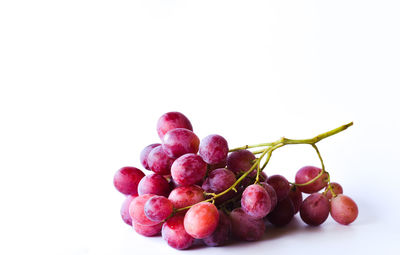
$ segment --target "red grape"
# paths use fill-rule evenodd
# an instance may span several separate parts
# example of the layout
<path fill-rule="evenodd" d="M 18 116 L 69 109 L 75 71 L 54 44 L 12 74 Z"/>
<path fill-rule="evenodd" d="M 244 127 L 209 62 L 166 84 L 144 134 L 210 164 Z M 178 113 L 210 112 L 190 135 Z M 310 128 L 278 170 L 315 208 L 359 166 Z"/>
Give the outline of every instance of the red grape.
<path fill-rule="evenodd" d="M 259 219 L 264 217 L 271 211 L 272 205 L 271 198 L 267 192 L 262 186 L 257 184 L 254 184 L 247 187 L 244 191 L 242 195 L 241 202 L 242 209 L 249 215 L 255 218 Z"/>
<path fill-rule="evenodd" d="M 303 200 L 302 193 L 298 187 L 294 185 L 291 185 L 289 194 L 289 198 L 292 200 L 294 207 L 295 211 L 295 215 L 299 210 Z"/>
<path fill-rule="evenodd" d="M 231 232 L 231 227 L 232 229 L 230 217 L 220 210 L 219 211 L 219 218 L 218 225 L 215 231 L 209 236 L 203 239 L 203 242 L 208 246 L 221 246 L 225 244 L 230 240 Z"/>
<path fill-rule="evenodd" d="M 320 168 L 312 166 L 305 166 L 298 170 L 295 177 L 295 183 L 298 184 L 303 184 L 308 182 L 312 180 L 318 176 L 322 170 Z M 298 186 L 300 190 L 301 191 L 309 194 L 314 193 L 319 191 L 327 185 L 327 177 L 328 177 L 327 173 L 324 173 L 316 180 L 312 183 L 304 186 Z"/>
<path fill-rule="evenodd" d="M 134 198 L 135 198 L 138 196 L 130 195 L 128 196 L 127 196 L 123 203 L 121 207 L 120 213 L 122 218 L 125 223 L 132 226 L 132 219 L 129 213 L 129 208 L 130 204 Z"/>
<path fill-rule="evenodd" d="M 207 164 L 217 164 L 225 161 L 229 150 L 227 141 L 223 137 L 219 135 L 214 134 L 206 137 L 201 140 L 199 148 L 199 154 Z"/>
<path fill-rule="evenodd" d="M 219 193 L 227 189 L 231 186 L 236 182 L 236 178 L 234 173 L 224 168 L 220 168 L 214 170 L 210 172 L 208 176 L 205 180 L 202 186 L 202 187 L 206 192 L 215 193 Z"/>
<path fill-rule="evenodd" d="M 201 202 L 196 204 L 189 209 L 186 214 L 184 220 L 184 226 L 187 233 L 193 237 L 199 239 L 205 238 L 213 233 L 218 225 L 219 215 L 218 211 L 214 204 L 206 202 Z"/>
<path fill-rule="evenodd" d="M 194 238 L 188 234 L 185 230 L 184 225 L 184 215 L 180 214 L 177 214 L 169 219 L 163 224 L 162 229 L 162 236 L 164 240 L 168 243 L 168 245 L 176 249 L 185 249 L 189 248 L 192 244 L 194 240 Z"/>
<path fill-rule="evenodd" d="M 198 152 L 200 140 L 193 132 L 187 129 L 181 128 L 177 128 L 170 131 L 164 135 L 163 140 L 162 146 L 164 151 L 169 157 L 176 158 L 188 153 L 196 153 Z"/>
<path fill-rule="evenodd" d="M 170 187 L 168 182 L 163 176 L 156 174 L 152 174 L 145 176 L 139 183 L 138 187 L 138 191 L 139 195 L 150 194 L 158 195 L 167 197 L 169 195 L 170 191 Z"/>
<path fill-rule="evenodd" d="M 143 225 L 133 222 L 133 227 L 135 231 L 139 234 L 144 236 L 149 237 L 157 235 L 161 232 L 162 226 L 164 224 L 160 223 L 155 225 L 149 226 Z"/>
<path fill-rule="evenodd" d="M 332 188 L 335 195 L 343 194 L 343 190 L 342 186 L 338 183 L 334 182 L 331 182 L 330 184 Z M 326 195 L 326 196 L 330 201 L 332 197 L 332 195 L 331 191 L 329 188 L 328 190 L 325 195 Z"/>
<path fill-rule="evenodd" d="M 267 192 L 268 193 L 271 200 L 271 211 L 275 208 L 278 202 L 277 196 L 275 191 L 273 187 L 267 183 L 265 182 L 260 182 L 260 184 Z"/>
<path fill-rule="evenodd" d="M 157 132 L 160 138 L 162 139 L 165 134 L 169 131 L 178 128 L 185 128 L 192 131 L 193 129 L 191 124 L 189 120 L 186 116 L 179 112 L 170 112 L 163 114 L 159 119 L 157 125 Z"/>
<path fill-rule="evenodd" d="M 168 198 L 173 204 L 174 207 L 178 209 L 181 208 L 189 206 L 195 204 L 204 200 L 204 193 L 203 195 L 204 190 L 198 186 L 196 185 L 192 185 L 188 186 L 184 186 L 178 187 L 171 191 L 171 192 Z"/>
<path fill-rule="evenodd" d="M 126 195 L 138 195 L 138 185 L 140 181 L 145 175 L 142 171 L 134 167 L 123 167 L 116 172 L 114 176 L 114 185 L 118 191 Z"/>
<path fill-rule="evenodd" d="M 357 218 L 358 214 L 358 208 L 356 203 L 349 197 L 345 195 L 341 194 L 340 194 L 333 198 L 332 197 L 331 204 L 330 202 L 331 208 L 330 213 L 333 219 L 337 222 L 344 225 L 347 225 L 351 223 Z"/>
<path fill-rule="evenodd" d="M 231 212 L 230 217 L 232 224 L 232 233 L 236 238 L 248 241 L 255 241 L 261 239 L 264 233 L 265 229 L 265 225 L 262 219 L 256 219 L 246 214 L 242 208 L 236 208 Z"/>
<path fill-rule="evenodd" d="M 228 155 L 227 160 L 227 168 L 236 174 L 240 173 L 241 172 L 245 172 L 249 170 L 252 166 L 255 159 L 255 157 L 253 153 L 247 150 L 240 150 L 232 152 Z"/>
<path fill-rule="evenodd" d="M 154 222 L 147 218 L 144 211 L 144 206 L 147 201 L 152 197 L 155 195 L 150 194 L 147 194 L 139 196 L 132 200 L 129 207 L 129 213 L 132 219 L 132 222 L 139 223 L 137 224 L 149 226 L 157 224 L 157 222 Z"/>
<path fill-rule="evenodd" d="M 140 160 L 144 168 L 148 170 L 151 170 L 148 164 L 147 160 L 148 156 L 152 149 L 154 149 L 154 148 L 162 145 L 158 143 L 154 144 L 151 144 L 145 147 L 142 151 L 140 155 Z"/>
<path fill-rule="evenodd" d="M 147 158 L 147 162 L 150 169 L 157 174 L 166 175 L 170 174 L 170 172 L 171 166 L 174 161 L 174 159 L 169 157 L 164 151 L 162 148 L 162 146 L 158 146 L 151 150 Z"/>
<path fill-rule="evenodd" d="M 303 221 L 309 225 L 313 226 L 317 226 L 323 223 L 327 218 L 329 214 L 329 202 L 327 198 L 322 194 L 318 193 L 313 193 L 304 200 L 301 205 L 300 210 L 300 215 Z"/>
<path fill-rule="evenodd" d="M 169 216 L 170 216 L 173 211 L 173 206 L 172 202 L 165 197 L 161 196 L 155 196 L 151 198 L 145 203 L 144 210 L 146 217 L 155 222 L 160 222 L 164 220 Z"/>
<path fill-rule="evenodd" d="M 175 160 L 171 167 L 171 171 L 172 177 L 176 184 L 184 186 L 195 184 L 203 179 L 206 173 L 207 169 L 207 165 L 200 156 L 192 153 L 190 153 L 182 156 Z"/>
<path fill-rule="evenodd" d="M 290 185 L 286 178 L 281 175 L 272 175 L 274 176 L 270 176 L 267 180 L 267 183 L 273 187 L 276 193 L 278 200 L 279 201 L 280 201 L 286 198 L 289 194 L 290 189 Z"/>
<path fill-rule="evenodd" d="M 278 203 L 274 210 L 267 215 L 267 218 L 269 222 L 276 226 L 281 227 L 287 225 L 292 219 L 294 215 L 294 207 L 292 202 L 290 198 L 286 196 L 286 198 L 278 202 Z"/>

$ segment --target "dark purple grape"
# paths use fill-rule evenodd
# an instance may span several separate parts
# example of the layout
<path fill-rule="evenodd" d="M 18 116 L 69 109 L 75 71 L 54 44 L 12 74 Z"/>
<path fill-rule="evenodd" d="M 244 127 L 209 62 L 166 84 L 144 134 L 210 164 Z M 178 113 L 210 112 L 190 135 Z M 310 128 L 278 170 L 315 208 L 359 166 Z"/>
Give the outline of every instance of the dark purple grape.
<path fill-rule="evenodd" d="M 186 217 L 182 214 L 177 214 L 169 219 L 163 224 L 162 229 L 162 236 L 164 240 L 168 243 L 168 245 L 176 249 L 180 249 L 180 250 L 189 248 L 192 244 L 194 240 L 194 238 L 188 234 L 185 230 L 184 225 L 184 217 Z"/>
<path fill-rule="evenodd" d="M 303 199 L 302 193 L 298 187 L 294 185 L 291 185 L 289 194 L 289 198 L 292 200 L 294 207 L 295 211 L 295 215 L 298 212 L 302 203 Z"/>
<path fill-rule="evenodd" d="M 132 219 L 129 213 L 129 208 L 130 204 L 134 198 L 135 198 L 138 196 L 130 195 L 128 196 L 127 196 L 123 203 L 121 207 L 120 213 L 122 218 L 125 223 L 132 226 Z"/>
<path fill-rule="evenodd" d="M 168 196 L 170 192 L 170 187 L 168 182 L 163 176 L 156 174 L 152 174 L 145 176 L 139 183 L 138 187 L 138 191 L 139 195 L 150 194 L 158 195 L 168 197 Z"/>
<path fill-rule="evenodd" d="M 267 192 L 262 186 L 257 184 L 254 184 L 247 187 L 244 191 L 242 195 L 241 202 L 242 209 L 249 215 L 255 218 L 260 219 L 264 217 L 271 211 L 272 205 L 270 196 Z"/>
<path fill-rule="evenodd" d="M 327 218 L 329 214 L 330 207 L 328 199 L 322 194 L 318 193 L 313 193 L 305 199 L 301 205 L 300 210 L 300 215 L 303 221 L 309 225 L 313 226 L 317 226 L 323 223 Z"/>
<path fill-rule="evenodd" d="M 201 202 L 192 206 L 186 213 L 184 220 L 184 226 L 187 233 L 193 237 L 197 239 L 201 239 L 206 237 L 212 234 L 215 230 L 218 224 L 219 216 L 218 211 L 215 205 L 211 203 L 207 202 Z"/>
<path fill-rule="evenodd" d="M 160 222 L 164 220 L 169 216 L 170 216 L 173 211 L 173 206 L 172 202 L 165 197 L 161 196 L 154 196 L 147 201 L 144 207 L 144 210 L 146 217 L 155 222 Z"/>
<path fill-rule="evenodd" d="M 148 156 L 152 149 L 154 149 L 156 147 L 161 146 L 161 144 L 157 143 L 153 144 L 151 144 L 145 147 L 142 151 L 140 155 L 140 160 L 144 168 L 148 170 L 152 170 L 151 169 L 148 164 L 147 160 Z"/>
<path fill-rule="evenodd" d="M 165 152 L 169 157 L 176 158 L 188 153 L 196 153 L 198 152 L 200 140 L 193 132 L 187 129 L 182 128 L 179 128 L 168 131 L 164 136 L 163 139 L 162 147 Z"/>
<path fill-rule="evenodd" d="M 236 182 L 236 178 L 234 173 L 224 168 L 220 168 L 214 170 L 210 172 L 208 176 L 205 180 L 202 186 L 202 187 L 206 192 L 213 193 L 219 193 L 227 189 L 231 186 Z"/>
<path fill-rule="evenodd" d="M 292 202 L 290 198 L 286 196 L 286 198 L 280 201 L 278 201 L 278 203 L 274 210 L 267 215 L 267 218 L 269 222 L 276 226 L 281 227 L 287 225 L 292 219 L 294 215 L 294 207 Z"/>
<path fill-rule="evenodd" d="M 253 153 L 247 150 L 240 150 L 232 152 L 228 155 L 227 160 L 227 168 L 236 174 L 240 173 L 241 172 L 245 172 L 249 170 L 252 166 L 255 159 L 255 157 Z"/>
<path fill-rule="evenodd" d="M 165 134 L 169 131 L 178 128 L 185 128 L 192 131 L 193 129 L 191 124 L 189 120 L 186 116 L 179 112 L 169 112 L 164 114 L 163 114 L 159 119 L 157 123 L 157 132 L 160 138 L 162 139 Z"/>
<path fill-rule="evenodd" d="M 123 167 L 116 172 L 114 176 L 114 185 L 118 191 L 126 195 L 133 195 L 137 196 L 138 194 L 138 185 L 140 181 L 145 175 L 141 170 L 134 167 Z"/>
<path fill-rule="evenodd" d="M 295 183 L 298 184 L 303 184 L 308 182 L 312 180 L 318 176 L 322 170 L 320 168 L 312 166 L 305 166 L 298 170 L 295 177 Z M 301 191 L 309 194 L 317 192 L 326 187 L 328 178 L 328 174 L 324 173 L 316 180 L 312 183 L 304 186 L 298 186 L 300 190 Z"/>
<path fill-rule="evenodd" d="M 135 231 L 139 234 L 147 237 L 156 236 L 156 235 L 160 234 L 162 227 L 163 224 L 161 223 L 155 225 L 149 226 L 143 225 L 133 222 L 133 227 Z"/>
<path fill-rule="evenodd" d="M 208 246 L 221 246 L 225 244 L 230 240 L 231 236 L 231 232 L 232 226 L 231 222 L 230 217 L 220 210 L 219 211 L 219 219 L 217 227 L 215 231 L 209 236 L 203 239 L 203 242 Z"/>
<path fill-rule="evenodd" d="M 173 204 L 174 207 L 178 209 L 181 208 L 189 206 L 200 202 L 204 200 L 204 193 L 203 195 L 204 190 L 198 186 L 196 185 L 191 185 L 189 186 L 184 186 L 178 187 L 172 190 L 168 198 Z"/>
<path fill-rule="evenodd" d="M 191 185 L 195 184 L 203 179 L 206 173 L 207 169 L 207 165 L 200 156 L 192 153 L 188 153 L 176 159 L 171 167 L 171 171 L 172 177 L 176 184 L 184 186 Z"/>
<path fill-rule="evenodd" d="M 271 201 L 271 212 L 275 208 L 278 202 L 277 196 L 275 191 L 272 186 L 265 182 L 260 182 L 260 185 L 266 190 L 270 197 Z"/>
<path fill-rule="evenodd" d="M 208 164 L 208 170 L 210 171 L 220 168 L 225 168 L 226 166 L 226 161 L 221 162 L 216 164 Z"/>
<path fill-rule="evenodd" d="M 246 214 L 242 208 L 236 208 L 231 212 L 230 217 L 232 224 L 232 232 L 235 237 L 242 240 L 251 241 L 255 241 L 261 239 L 264 234 L 265 230 L 265 225 L 262 219 L 256 219 Z"/>
<path fill-rule="evenodd" d="M 148 153 L 147 161 L 149 168 L 154 172 L 161 175 L 169 175 L 170 173 L 171 166 L 174 161 L 174 159 L 169 157 L 164 151 L 162 148 L 162 146 L 158 146 L 151 150 L 149 154 Z"/>
<path fill-rule="evenodd" d="M 219 135 L 214 134 L 206 137 L 201 140 L 199 148 L 199 154 L 207 164 L 217 164 L 225 161 L 229 150 L 227 141 L 223 137 Z"/>
<path fill-rule="evenodd" d="M 343 194 L 343 190 L 342 186 L 338 183 L 334 182 L 331 182 L 330 184 L 332 188 L 335 195 Z M 326 195 L 326 197 L 330 200 L 332 199 L 332 195 L 331 190 L 328 190 L 325 195 Z"/>
<path fill-rule="evenodd" d="M 281 175 L 272 175 L 274 176 L 270 176 L 267 180 L 267 183 L 273 187 L 276 193 L 278 200 L 279 201 L 280 201 L 286 198 L 289 194 L 290 189 L 290 185 L 286 178 Z"/>

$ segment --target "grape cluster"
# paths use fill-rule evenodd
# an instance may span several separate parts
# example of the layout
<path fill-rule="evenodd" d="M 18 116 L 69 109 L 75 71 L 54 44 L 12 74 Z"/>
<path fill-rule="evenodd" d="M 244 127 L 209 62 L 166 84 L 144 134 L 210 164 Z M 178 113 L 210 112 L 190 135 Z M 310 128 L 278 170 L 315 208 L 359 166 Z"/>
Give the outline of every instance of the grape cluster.
<path fill-rule="evenodd" d="M 196 239 L 201 239 L 206 246 L 221 246 L 233 240 L 257 241 L 263 237 L 267 221 L 278 228 L 287 225 L 298 212 L 305 223 L 311 226 L 317 226 L 323 223 L 330 214 L 334 220 L 341 224 L 348 225 L 357 218 L 358 210 L 356 203 L 349 197 L 344 195 L 341 185 L 330 181 L 329 173 L 325 170 L 321 156 L 322 168 L 306 166 L 297 171 L 294 183 L 290 183 L 283 175 L 268 176 L 262 171 L 267 163 L 272 151 L 288 143 L 310 144 L 319 152 L 315 144 L 318 140 L 280 140 L 276 143 L 264 144 L 267 148 L 257 152 L 248 150 L 251 146 L 229 150 L 228 143 L 224 137 L 214 134 L 207 136 L 200 141 L 196 135 L 188 118 L 179 112 L 168 112 L 160 117 L 157 124 L 157 132 L 162 142 L 148 145 L 141 151 L 140 160 L 144 168 L 153 172 L 147 176 L 140 169 L 133 167 L 124 167 L 117 171 L 114 177 L 114 187 L 127 196 L 121 208 L 121 215 L 124 222 L 132 227 L 138 233 L 144 236 L 154 236 L 160 234 L 171 247 L 178 249 L 188 249 Z M 261 159 L 267 154 L 267 160 L 264 166 L 260 165 Z M 310 195 L 303 200 L 303 193 Z"/>

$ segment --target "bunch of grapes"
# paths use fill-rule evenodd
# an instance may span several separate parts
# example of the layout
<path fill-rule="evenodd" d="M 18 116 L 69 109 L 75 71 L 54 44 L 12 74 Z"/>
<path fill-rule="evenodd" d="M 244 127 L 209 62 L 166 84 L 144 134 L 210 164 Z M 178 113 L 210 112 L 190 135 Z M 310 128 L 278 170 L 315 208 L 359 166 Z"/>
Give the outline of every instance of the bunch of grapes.
<path fill-rule="evenodd" d="M 114 184 L 117 190 L 127 196 L 121 208 L 121 216 L 125 223 L 131 225 L 136 232 L 144 236 L 154 236 L 160 234 L 171 247 L 178 249 L 188 249 L 196 239 L 201 239 L 206 246 L 221 246 L 233 240 L 255 241 L 261 239 L 265 231 L 266 221 L 279 228 L 287 225 L 298 212 L 305 223 L 311 226 L 319 226 L 331 215 L 334 220 L 341 224 L 348 225 L 357 218 L 358 210 L 356 203 L 349 197 L 343 194 L 343 190 L 340 184 L 330 181 L 330 176 L 325 167 L 316 143 L 325 138 L 345 130 L 351 123 L 319 135 L 311 139 L 297 140 L 282 138 L 275 142 L 241 147 L 230 150 L 225 138 L 214 133 L 200 140 L 196 135 L 188 118 L 179 112 L 168 112 L 160 117 L 157 124 L 157 132 L 162 142 L 148 145 L 141 151 L 140 160 L 144 168 L 153 172 L 147 176 L 140 169 L 133 167 L 124 167 L 117 171 L 114 177 Z M 306 166 L 297 171 L 294 184 L 281 175 L 267 176 L 263 171 L 268 163 L 273 151 L 288 144 L 307 144 L 313 146 L 317 153 L 321 162 L 321 168 L 313 166 Z M 249 151 L 254 148 L 263 148 L 255 151 Z M 303 194 L 309 194 L 303 201 Z"/>

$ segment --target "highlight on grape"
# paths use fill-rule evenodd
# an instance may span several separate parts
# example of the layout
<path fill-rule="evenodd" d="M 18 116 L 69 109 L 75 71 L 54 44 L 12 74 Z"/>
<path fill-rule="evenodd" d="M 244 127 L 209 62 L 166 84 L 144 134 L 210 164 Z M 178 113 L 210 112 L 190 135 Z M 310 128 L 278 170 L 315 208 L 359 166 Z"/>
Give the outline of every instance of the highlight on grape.
<path fill-rule="evenodd" d="M 151 174 L 145 175 L 142 170 L 131 166 L 122 167 L 114 174 L 114 187 L 127 197 L 120 210 L 123 221 L 132 227 L 139 234 L 145 236 L 161 235 L 168 245 L 176 249 L 186 249 L 192 246 L 195 239 L 201 239 L 206 246 L 222 246 L 234 240 L 255 241 L 262 238 L 266 230 L 265 223 L 268 222 L 277 227 L 282 227 L 288 224 L 298 212 L 304 222 L 311 226 L 317 226 L 325 222 L 329 215 L 337 222 L 344 225 L 352 223 L 358 216 L 358 205 L 348 196 L 343 194 L 343 187 L 338 183 L 332 182 L 317 145 L 319 141 L 343 131 L 352 125 L 352 122 L 309 139 L 290 139 L 283 137 L 273 142 L 250 145 L 229 149 L 227 140 L 222 135 L 212 134 L 200 140 L 194 132 L 191 123 L 187 117 L 179 112 L 168 112 L 161 116 L 157 123 L 157 131 L 162 143 L 153 143 L 145 147 L 140 154 L 140 161 L 144 169 L 151 170 Z M 289 181 L 283 176 L 278 174 L 267 177 L 264 171 L 274 151 L 283 146 L 299 144 L 313 146 L 322 166 L 304 166 L 297 171 L 294 182 Z M 304 200 L 302 195 L 308 195 Z"/>

